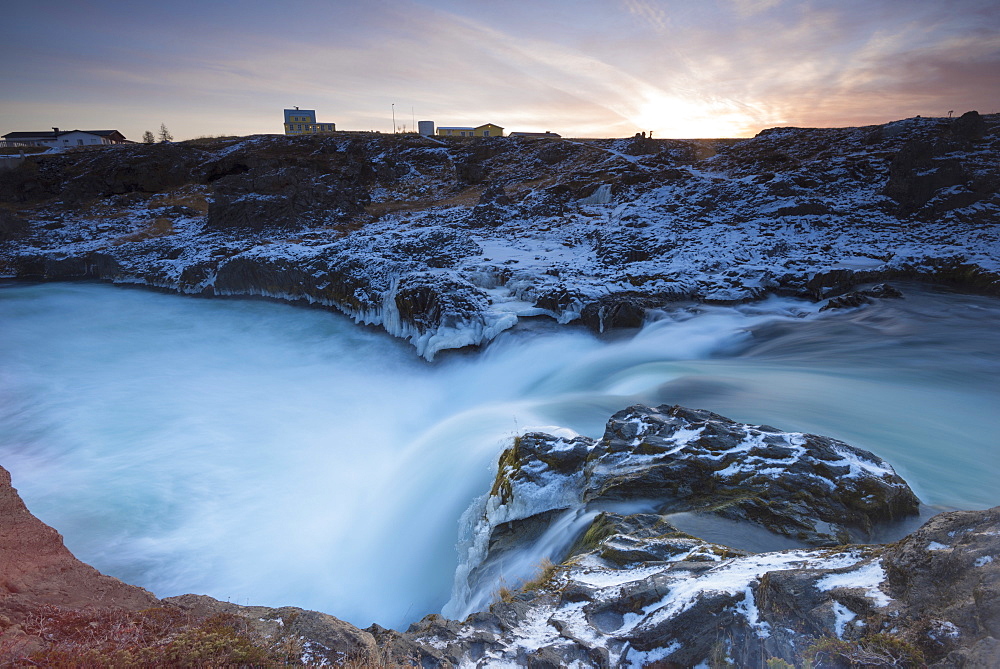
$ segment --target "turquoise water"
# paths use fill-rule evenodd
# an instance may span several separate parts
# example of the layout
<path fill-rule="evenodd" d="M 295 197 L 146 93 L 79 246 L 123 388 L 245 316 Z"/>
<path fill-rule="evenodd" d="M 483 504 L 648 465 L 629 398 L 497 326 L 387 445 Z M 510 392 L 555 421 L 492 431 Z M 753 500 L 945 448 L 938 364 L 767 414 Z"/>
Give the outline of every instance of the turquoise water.
<path fill-rule="evenodd" d="M 903 286 L 908 297 L 849 312 L 817 314 L 814 304 L 778 299 L 739 308 L 706 308 L 669 314 L 634 335 L 602 340 L 582 330 L 539 324 L 507 333 L 479 354 L 454 353 L 431 365 L 417 358 L 407 344 L 334 314 L 263 301 L 207 300 L 98 284 L 0 285 L 0 458 L 32 512 L 59 530 L 77 556 L 102 570 L 165 596 L 194 592 L 240 603 L 300 606 L 332 613 L 357 625 L 403 626 L 441 607 L 450 595 L 459 518 L 476 496 L 488 490 L 497 456 L 513 433 L 554 424 L 599 437 L 610 414 L 632 403 L 677 403 L 713 410 L 734 419 L 838 437 L 888 459 L 927 504 L 943 508 L 985 508 L 1000 503 L 1000 458 L 995 447 L 1000 419 L 1000 301 Z"/>

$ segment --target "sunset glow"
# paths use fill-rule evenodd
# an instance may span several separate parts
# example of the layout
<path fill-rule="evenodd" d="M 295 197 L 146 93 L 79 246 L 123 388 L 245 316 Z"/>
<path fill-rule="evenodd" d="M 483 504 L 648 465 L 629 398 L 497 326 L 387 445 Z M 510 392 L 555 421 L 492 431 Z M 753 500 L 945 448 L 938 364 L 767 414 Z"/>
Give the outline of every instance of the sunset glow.
<path fill-rule="evenodd" d="M 7 67 L 2 88 L 4 132 L 50 128 L 117 128 L 132 140 L 165 122 L 178 139 L 207 135 L 281 132 L 281 109 L 297 105 L 313 110 L 342 129 L 392 131 L 393 104 L 409 130 L 416 120 L 433 120 L 440 125 L 497 124 L 509 131 L 553 131 L 568 136 L 625 136 L 644 131 L 659 137 L 747 136 L 774 125 L 825 126 L 869 124 L 917 115 L 937 116 L 974 109 L 986 113 L 1000 110 L 1000 14 L 991 0 L 861 2 L 857 1 L 716 0 L 685 4 L 660 0 L 608 0 L 486 3 L 445 0 L 313 1 L 287 6 L 255 1 L 205 4 L 182 0 L 166 9 L 162 4 L 56 1 L 43 5 L 23 3 L 8 8 L 2 50 Z"/>

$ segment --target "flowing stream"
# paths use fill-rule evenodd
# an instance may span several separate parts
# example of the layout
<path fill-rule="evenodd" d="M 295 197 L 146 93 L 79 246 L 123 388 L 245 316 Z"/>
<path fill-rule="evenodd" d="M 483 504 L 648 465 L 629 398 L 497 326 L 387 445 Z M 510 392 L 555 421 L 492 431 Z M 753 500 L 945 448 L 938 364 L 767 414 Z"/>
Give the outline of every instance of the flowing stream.
<path fill-rule="evenodd" d="M 585 331 L 541 321 L 505 334 L 480 353 L 451 353 L 431 365 L 418 358 L 407 344 L 324 311 L 251 300 L 207 300 L 98 284 L 0 284 L 0 458 L 32 512 L 61 532 L 69 548 L 82 560 L 162 597 L 193 592 L 243 604 L 292 605 L 325 611 L 356 624 L 401 627 L 446 604 L 456 568 L 460 516 L 490 486 L 498 455 L 513 434 L 541 426 L 561 426 L 596 438 L 610 414 L 633 403 L 677 403 L 714 411 L 736 420 L 834 436 L 888 459 L 928 505 L 943 508 L 986 508 L 999 503 L 1000 365 L 1000 301 L 904 285 L 906 296 L 853 311 L 819 313 L 813 304 L 781 298 L 741 307 L 703 307 L 666 314 L 637 333 L 601 339 Z"/>

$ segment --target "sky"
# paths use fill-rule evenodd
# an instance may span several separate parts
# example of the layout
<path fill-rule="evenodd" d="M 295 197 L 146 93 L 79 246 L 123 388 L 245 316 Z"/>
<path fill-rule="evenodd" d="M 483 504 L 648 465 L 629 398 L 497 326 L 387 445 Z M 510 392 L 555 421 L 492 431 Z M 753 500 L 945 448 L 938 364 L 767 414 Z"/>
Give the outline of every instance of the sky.
<path fill-rule="evenodd" d="M 224 0 L 159 2 L 106 0 L 9 3 L 4 10 L 0 84 L 0 132 L 64 129 L 117 129 L 134 141 L 165 124 L 176 140 L 206 136 L 281 133 L 284 108 L 316 109 L 318 122 L 334 122 L 340 130 L 410 131 L 419 119 L 458 127 L 494 123 L 510 131 L 550 131 L 573 137 L 623 137 L 642 131 L 675 138 L 752 136 L 768 126 L 862 126 L 909 117 L 1000 111 L 1000 0 L 535 0 L 300 0 L 294 3 Z"/>

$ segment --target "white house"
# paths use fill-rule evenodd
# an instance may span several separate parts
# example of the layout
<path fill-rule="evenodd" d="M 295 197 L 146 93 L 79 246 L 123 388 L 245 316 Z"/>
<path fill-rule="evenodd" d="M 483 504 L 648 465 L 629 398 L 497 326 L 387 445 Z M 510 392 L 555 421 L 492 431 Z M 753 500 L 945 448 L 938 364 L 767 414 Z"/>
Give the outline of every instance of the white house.
<path fill-rule="evenodd" d="M 54 127 L 51 131 L 35 132 L 13 132 L 5 134 L 3 138 L 8 145 L 40 146 L 69 148 L 77 146 L 87 146 L 128 143 L 126 139 L 118 130 L 96 130 L 86 131 L 80 130 L 62 131 Z"/>

